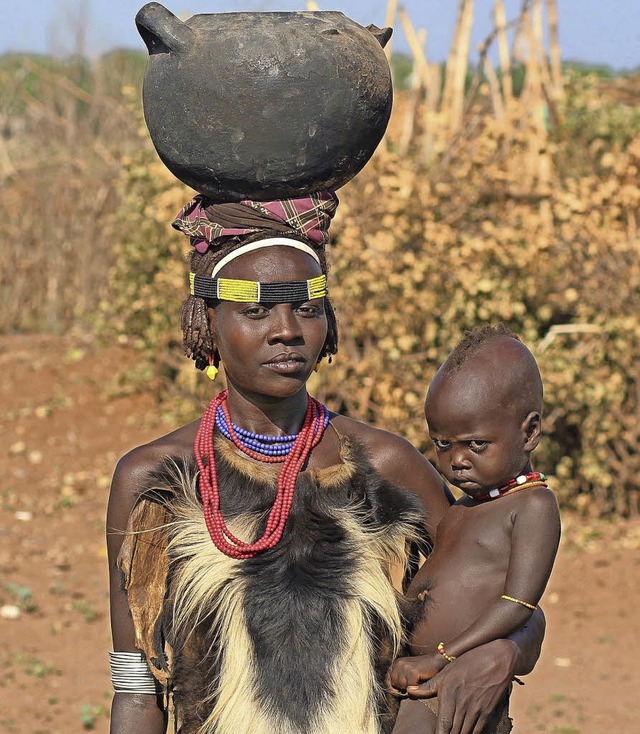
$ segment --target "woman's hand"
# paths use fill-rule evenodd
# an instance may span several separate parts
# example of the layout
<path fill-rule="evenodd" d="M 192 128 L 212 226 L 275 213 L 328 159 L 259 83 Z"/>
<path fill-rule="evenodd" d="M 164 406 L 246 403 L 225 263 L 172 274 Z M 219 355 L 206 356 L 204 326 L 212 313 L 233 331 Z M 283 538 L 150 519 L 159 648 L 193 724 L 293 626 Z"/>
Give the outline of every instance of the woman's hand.
<path fill-rule="evenodd" d="M 518 645 L 509 639 L 498 639 L 469 651 L 449 664 L 429 681 L 411 689 L 410 694 L 412 698 L 430 698 L 437 695 L 439 706 L 436 734 L 481 734 L 495 708 L 506 693 L 515 671 L 519 654 Z"/>

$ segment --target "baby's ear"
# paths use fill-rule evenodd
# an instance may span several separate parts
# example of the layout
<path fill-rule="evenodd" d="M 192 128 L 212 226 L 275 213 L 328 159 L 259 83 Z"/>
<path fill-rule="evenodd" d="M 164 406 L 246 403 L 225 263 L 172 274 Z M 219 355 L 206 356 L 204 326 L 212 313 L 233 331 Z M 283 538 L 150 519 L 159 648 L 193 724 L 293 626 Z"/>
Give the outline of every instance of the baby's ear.
<path fill-rule="evenodd" d="M 538 446 L 542 433 L 542 424 L 541 413 L 534 411 L 529 413 L 523 422 L 522 428 L 525 438 L 525 444 L 524 449 L 527 451 L 532 451 Z"/>

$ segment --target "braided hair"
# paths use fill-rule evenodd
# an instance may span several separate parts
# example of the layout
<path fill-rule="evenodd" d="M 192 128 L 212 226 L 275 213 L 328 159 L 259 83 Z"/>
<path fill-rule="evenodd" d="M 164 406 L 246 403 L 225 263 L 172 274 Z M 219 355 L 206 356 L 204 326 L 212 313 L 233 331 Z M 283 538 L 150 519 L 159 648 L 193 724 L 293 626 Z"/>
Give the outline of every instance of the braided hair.
<path fill-rule="evenodd" d="M 214 351 L 212 334 L 210 328 L 208 309 L 216 306 L 220 302 L 214 299 L 205 299 L 189 295 L 183 304 L 181 314 L 181 323 L 183 335 L 183 347 L 185 355 L 194 360 L 197 369 L 204 370 L 212 359 L 216 362 L 218 358 Z M 203 253 L 193 248 L 190 255 L 191 273 L 209 277 L 216 263 L 228 254 L 242 245 L 263 239 L 273 235 L 273 231 L 265 230 L 243 236 L 230 236 L 220 239 L 215 250 L 210 248 Z M 318 359 L 338 353 L 338 331 L 335 313 L 329 297 L 325 296 L 324 305 L 328 328 L 325 342 Z M 312 247 L 317 255 L 323 272 L 327 274 L 327 264 L 324 249 L 295 234 L 286 234 L 289 239 L 297 239 Z"/>

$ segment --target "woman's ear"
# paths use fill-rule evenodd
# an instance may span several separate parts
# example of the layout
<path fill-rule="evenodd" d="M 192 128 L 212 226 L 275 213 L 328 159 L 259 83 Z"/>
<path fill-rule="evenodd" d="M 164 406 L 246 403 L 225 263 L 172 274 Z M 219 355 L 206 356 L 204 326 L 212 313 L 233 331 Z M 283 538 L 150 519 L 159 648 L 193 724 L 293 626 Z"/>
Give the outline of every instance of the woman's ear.
<path fill-rule="evenodd" d="M 524 451 L 532 451 L 538 446 L 542 433 L 542 424 L 541 413 L 534 411 L 529 413 L 523 422 L 522 428 L 525 438 Z"/>

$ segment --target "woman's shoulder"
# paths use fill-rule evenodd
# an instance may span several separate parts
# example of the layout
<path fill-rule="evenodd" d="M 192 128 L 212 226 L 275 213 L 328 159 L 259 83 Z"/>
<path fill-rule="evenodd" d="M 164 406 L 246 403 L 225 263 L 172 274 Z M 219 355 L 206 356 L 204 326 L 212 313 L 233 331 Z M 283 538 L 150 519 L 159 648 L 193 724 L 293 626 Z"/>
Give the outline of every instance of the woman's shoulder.
<path fill-rule="evenodd" d="M 372 426 L 345 416 L 337 415 L 332 418 L 332 422 L 338 433 L 355 439 L 364 446 L 374 468 L 381 474 L 390 480 L 400 484 L 413 484 L 409 479 L 417 474 L 425 481 L 435 482 L 441 491 L 442 481 L 432 465 L 408 440 L 389 431 Z"/>
<path fill-rule="evenodd" d="M 435 527 L 453 499 L 440 476 L 431 463 L 407 440 L 393 433 L 341 415 L 336 415 L 331 418 L 337 433 L 354 439 L 364 446 L 371 465 L 382 477 L 393 483 L 409 490 L 419 498 L 429 515 L 428 527 L 430 532 L 434 531 Z"/>
<path fill-rule="evenodd" d="M 165 466 L 167 462 L 190 462 L 193 458 L 193 446 L 199 422 L 199 420 L 185 425 L 167 434 L 149 442 L 135 447 L 122 456 L 116 465 L 111 487 L 111 495 L 130 502 L 134 502 L 151 478 Z"/>
<path fill-rule="evenodd" d="M 332 423 L 340 435 L 351 437 L 356 440 L 365 447 L 375 468 L 385 473 L 396 463 L 402 463 L 406 461 L 415 462 L 420 465 L 429 464 L 423 456 L 410 442 L 398 435 L 386 430 L 378 428 L 348 417 L 337 414 L 332 417 Z"/>

